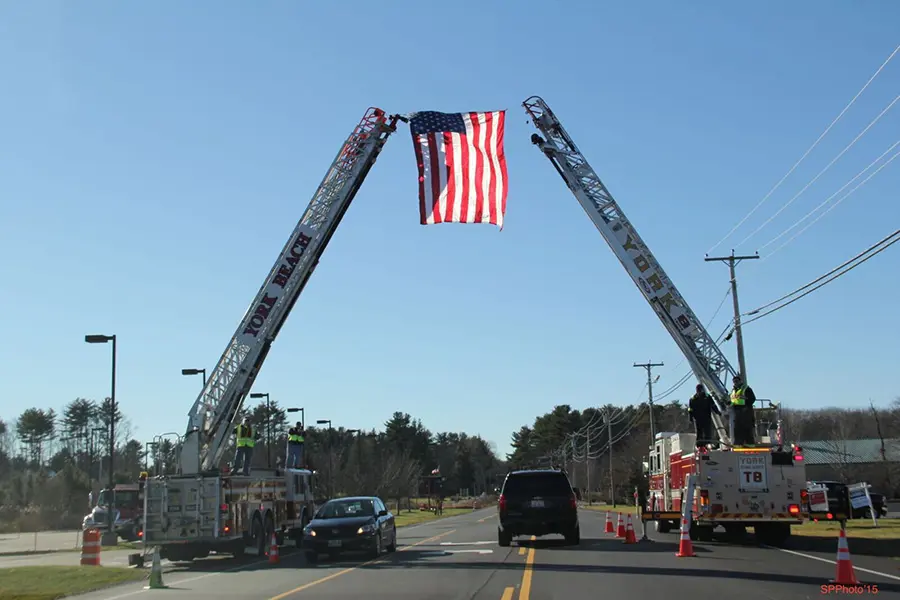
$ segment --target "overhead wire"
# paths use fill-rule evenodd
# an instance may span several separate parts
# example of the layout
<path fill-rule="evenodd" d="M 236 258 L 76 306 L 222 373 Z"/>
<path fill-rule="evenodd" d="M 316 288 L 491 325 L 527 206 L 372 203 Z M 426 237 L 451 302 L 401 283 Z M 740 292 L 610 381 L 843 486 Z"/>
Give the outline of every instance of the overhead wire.
<path fill-rule="evenodd" d="M 758 227 L 750 234 L 737 244 L 737 247 L 741 247 L 776 218 L 838 161 L 846 152 L 855 145 L 857 141 L 863 137 L 869 130 L 873 126 L 900 100 L 900 95 L 897 95 L 880 114 L 874 118 L 851 142 L 814 177 L 798 192 L 771 216 Z"/>
<path fill-rule="evenodd" d="M 896 146 L 900 145 L 900 139 L 889 148 L 835 192 L 821 203 L 810 211 L 803 217 L 759 248 L 760 252 L 781 238 L 799 225 L 823 207 L 881 160 L 885 156 L 893 150 Z"/>
<path fill-rule="evenodd" d="M 768 199 L 797 168 L 849 109 L 900 50 L 899 44 L 888 57 L 856 94 L 819 136 L 794 165 L 790 169 L 760 201 L 718 242 L 707 251 L 707 255 L 712 252 L 723 243 L 757 211 Z"/>
<path fill-rule="evenodd" d="M 862 186 L 900 155 L 900 151 L 893 155 L 865 179 L 858 184 L 846 194 L 810 223 L 774 250 L 767 255 L 767 258 L 771 256 L 782 249 L 821 219 Z"/>
<path fill-rule="evenodd" d="M 756 315 L 751 319 L 744 321 L 744 325 L 751 323 L 784 308 L 841 277 L 885 250 L 900 240 L 900 229 L 892 233 L 864 251 L 822 276 L 768 304 L 752 311 L 747 315 Z M 786 302 L 764 312 L 760 313 L 764 309 L 797 294 L 806 288 L 805 292 Z M 838 273 L 840 269 L 855 261 L 858 261 Z M 831 279 L 825 279 L 832 275 Z M 878 246 L 883 246 L 877 250 Z"/>

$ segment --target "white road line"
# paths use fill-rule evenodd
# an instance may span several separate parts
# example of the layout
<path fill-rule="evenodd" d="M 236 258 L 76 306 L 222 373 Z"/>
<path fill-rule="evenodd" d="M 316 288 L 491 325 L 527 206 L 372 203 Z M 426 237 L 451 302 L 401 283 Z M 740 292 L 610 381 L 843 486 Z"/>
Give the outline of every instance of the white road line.
<path fill-rule="evenodd" d="M 791 550 L 769 546 L 763 546 L 766 548 L 772 549 L 798 556 L 830 564 L 837 564 L 836 561 Z M 893 575 L 873 570 L 862 568 L 854 565 L 854 570 L 898 581 L 900 581 L 900 577 Z"/>
<path fill-rule="evenodd" d="M 475 545 L 484 545 L 497 543 L 494 541 L 475 541 L 473 542 L 443 542 L 439 545 L 446 546 L 454 546 Z"/>

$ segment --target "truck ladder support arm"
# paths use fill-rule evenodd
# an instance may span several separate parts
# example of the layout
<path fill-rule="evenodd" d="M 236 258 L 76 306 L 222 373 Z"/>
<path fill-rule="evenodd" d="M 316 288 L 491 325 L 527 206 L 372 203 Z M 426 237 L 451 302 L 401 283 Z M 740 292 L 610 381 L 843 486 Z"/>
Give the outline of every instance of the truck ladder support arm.
<path fill-rule="evenodd" d="M 572 140 L 547 104 L 540 97 L 534 96 L 525 101 L 523 105 L 534 125 L 544 135 L 533 134 L 531 140 L 551 162 L 646 299 L 688 361 L 695 376 L 704 384 L 724 414 L 727 409 L 729 393 L 728 382 L 735 372 L 718 346 L 664 271 L 591 166 Z M 713 413 L 714 423 L 720 442 L 731 445 L 731 435 L 721 416 Z"/>
<path fill-rule="evenodd" d="M 188 425 L 181 451 L 180 472 L 185 473 L 199 473 L 217 468 L 229 441 L 234 421 L 261 368 L 273 342 L 313 272 L 333 234 L 391 133 L 395 131 L 399 116 L 386 117 L 382 109 L 370 108 L 342 146 L 285 246 L 239 324 L 234 334 L 189 413 Z"/>

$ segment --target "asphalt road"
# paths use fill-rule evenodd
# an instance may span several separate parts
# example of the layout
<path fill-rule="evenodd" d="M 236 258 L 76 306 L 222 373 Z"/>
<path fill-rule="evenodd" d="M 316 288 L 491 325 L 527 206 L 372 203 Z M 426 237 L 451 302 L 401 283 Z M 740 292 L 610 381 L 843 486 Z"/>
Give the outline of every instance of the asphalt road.
<path fill-rule="evenodd" d="M 81 547 L 81 530 L 72 530 L 70 531 L 52 531 L 33 533 L 22 533 L 0 534 L 0 554 L 12 552 L 61 550 Z"/>
<path fill-rule="evenodd" d="M 802 556 L 772 549 L 711 543 L 695 545 L 696 558 L 676 558 L 678 535 L 655 536 L 656 540 L 627 546 L 603 532 L 604 513 L 582 510 L 582 544 L 571 548 L 553 536 L 535 542 L 525 539 L 506 549 L 496 545 L 495 509 L 487 509 L 399 530 L 399 551 L 368 562 L 351 558 L 309 566 L 302 555 L 284 547 L 279 566 L 270 566 L 263 560 L 206 559 L 186 569 L 170 564 L 163 577 L 170 590 L 144 590 L 142 585 L 127 585 L 78 597 L 86 599 L 123 600 L 155 594 L 195 599 L 246 599 L 277 600 L 311 598 L 344 599 L 364 597 L 368 599 L 569 600 L 576 598 L 620 598 L 630 600 L 658 600 L 661 594 L 672 593 L 678 597 L 719 598 L 730 600 L 794 600 L 824 596 L 823 587 L 835 574 L 833 559 Z M 863 584 L 877 584 L 879 596 L 900 599 L 900 572 L 886 559 L 886 566 L 869 565 L 885 575 L 856 571 Z M 873 595 L 872 590 L 863 589 L 852 595 Z M 859 568 L 866 560 L 853 558 Z"/>

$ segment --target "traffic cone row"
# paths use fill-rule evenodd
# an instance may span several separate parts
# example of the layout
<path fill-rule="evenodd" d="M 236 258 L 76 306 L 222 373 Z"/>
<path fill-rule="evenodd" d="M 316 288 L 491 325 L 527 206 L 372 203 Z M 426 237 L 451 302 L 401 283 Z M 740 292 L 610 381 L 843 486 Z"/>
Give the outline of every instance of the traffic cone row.
<path fill-rule="evenodd" d="M 618 513 L 618 518 L 616 534 L 616 538 L 620 539 L 624 539 L 626 535 L 626 529 L 622 513 Z"/>
<path fill-rule="evenodd" d="M 632 517 L 630 512 L 627 517 L 626 536 L 625 534 L 624 544 L 633 544 L 637 543 L 635 532 L 633 526 Z"/>
<path fill-rule="evenodd" d="M 279 549 L 276 536 L 273 531 L 270 541 L 268 555 L 268 559 L 269 564 L 278 564 L 280 561 L 279 553 Z"/>
<path fill-rule="evenodd" d="M 606 516 L 605 533 L 615 533 L 615 531 L 611 517 L 611 513 L 607 510 Z"/>
<path fill-rule="evenodd" d="M 680 557 L 695 557 L 695 555 L 689 533 L 689 524 L 686 518 L 682 518 L 681 535 L 679 549 L 675 556 Z"/>
<path fill-rule="evenodd" d="M 855 571 L 850 556 L 848 544 L 845 532 L 842 528 L 839 533 L 837 554 L 836 573 L 835 579 L 830 583 L 841 585 L 858 585 L 859 583 L 855 575 Z"/>

